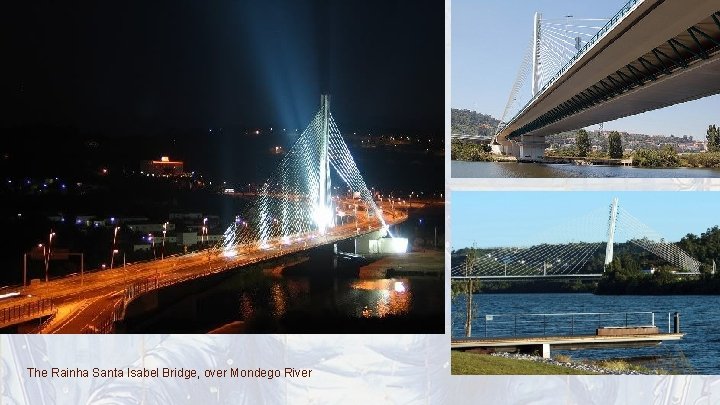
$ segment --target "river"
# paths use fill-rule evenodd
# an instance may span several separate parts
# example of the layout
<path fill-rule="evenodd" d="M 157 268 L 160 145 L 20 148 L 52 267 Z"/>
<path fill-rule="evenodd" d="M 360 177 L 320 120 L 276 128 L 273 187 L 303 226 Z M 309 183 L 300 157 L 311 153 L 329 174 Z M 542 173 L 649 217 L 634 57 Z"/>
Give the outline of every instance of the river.
<path fill-rule="evenodd" d="M 703 178 L 720 177 L 720 168 L 647 168 L 593 165 L 589 166 L 569 164 L 517 163 L 509 162 L 479 162 L 451 161 L 451 174 L 453 178 L 568 178 L 572 177 L 579 178 Z"/>
<path fill-rule="evenodd" d="M 556 353 L 568 354 L 575 359 L 594 359 L 623 358 L 631 362 L 665 369 L 671 372 L 687 374 L 720 374 L 720 296 L 610 296 L 587 294 L 476 294 L 473 301 L 476 305 L 472 336 L 478 337 L 489 336 L 511 336 L 515 327 L 514 314 L 569 313 L 616 313 L 616 315 L 573 316 L 573 333 L 578 334 L 593 333 L 598 324 L 605 326 L 621 326 L 626 320 L 624 312 L 655 312 L 655 323 L 663 333 L 668 331 L 668 313 L 680 312 L 680 331 L 686 334 L 682 340 L 644 348 L 612 349 L 590 349 L 574 351 L 552 351 Z M 543 325 L 549 333 L 562 328 L 569 335 L 570 317 L 547 317 L 544 325 L 540 317 L 518 316 L 520 335 L 542 335 Z M 452 301 L 452 337 L 464 337 L 465 297 L 461 294 Z M 652 322 L 649 314 L 629 314 L 629 325 L 647 325 Z M 495 315 L 489 318 L 486 314 Z"/>
<path fill-rule="evenodd" d="M 278 264 L 260 265 L 218 275 L 216 280 L 194 290 L 188 289 L 169 298 L 161 298 L 162 305 L 125 321 L 126 333 L 203 333 L 221 328 L 222 333 L 444 333 L 445 299 L 442 253 L 435 245 L 444 239 L 444 205 L 411 210 L 408 220 L 391 228 L 394 235 L 410 238 L 419 254 L 406 254 L 403 266 L 384 276 L 359 275 L 359 267 L 366 264 L 366 260 L 332 259 L 332 248 L 311 250 L 303 253 L 307 260 L 290 266 L 281 274 Z M 437 255 L 439 264 L 427 273 L 424 253 Z M 352 239 L 338 244 L 341 251 L 352 251 Z"/>

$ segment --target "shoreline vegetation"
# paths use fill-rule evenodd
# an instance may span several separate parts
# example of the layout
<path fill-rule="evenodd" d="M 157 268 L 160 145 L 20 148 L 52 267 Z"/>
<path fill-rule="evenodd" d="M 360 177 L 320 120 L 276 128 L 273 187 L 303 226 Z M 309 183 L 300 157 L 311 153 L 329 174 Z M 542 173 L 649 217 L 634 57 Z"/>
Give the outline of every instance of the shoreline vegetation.
<path fill-rule="evenodd" d="M 629 242 L 617 244 L 613 261 L 604 269 L 604 252 L 594 254 L 584 266 L 583 272 L 589 274 L 603 274 L 599 280 L 548 280 L 538 279 L 530 281 L 472 281 L 472 293 L 592 293 L 598 295 L 720 295 L 720 272 L 714 271 L 717 266 L 716 262 L 720 255 L 720 226 L 715 226 L 700 235 L 688 234 L 676 244 L 700 263 L 700 273 L 696 275 L 680 275 L 681 269 L 672 266 Z M 456 250 L 452 254 L 460 260 L 471 254 L 480 255 L 488 253 L 488 249 L 476 249 L 473 254 L 471 248 Z M 466 281 L 451 280 L 452 297 L 465 293 L 468 287 Z"/>
<path fill-rule="evenodd" d="M 560 354 L 546 360 L 541 357 L 522 354 L 499 353 L 491 354 L 466 351 L 451 350 L 451 375 L 458 375 L 649 375 L 670 374 L 667 370 L 659 369 L 650 369 L 646 367 L 633 364 L 627 361 L 620 359 L 593 361 L 585 361 L 572 359 L 568 356 Z"/>
<path fill-rule="evenodd" d="M 686 135 L 682 137 L 620 133 L 616 131 L 602 131 L 590 133 L 584 129 L 546 136 L 549 147 L 545 151 L 544 163 L 563 163 L 617 165 L 631 165 L 635 167 L 652 168 L 720 168 L 720 127 L 713 124 L 708 126 L 704 145 Z M 492 154 L 489 141 L 494 136 L 500 122 L 491 116 L 464 109 L 452 109 L 451 110 L 451 134 L 463 134 L 479 141 L 451 139 L 451 160 L 478 162 L 517 162 L 516 157 Z"/>
<path fill-rule="evenodd" d="M 672 148 L 667 146 L 659 149 L 639 149 L 629 154 L 624 154 L 621 160 L 630 160 L 633 167 L 652 168 L 720 168 L 720 152 L 706 152 L 678 153 Z M 480 162 L 517 162 L 516 157 L 492 154 L 488 145 L 479 144 L 469 141 L 451 140 L 451 160 L 457 161 Z M 547 161 L 542 163 L 563 163 L 576 162 L 591 163 L 595 160 L 604 159 L 610 164 L 612 158 L 606 153 L 592 152 L 585 156 L 579 156 L 575 149 L 564 149 L 546 152 Z M 615 165 L 623 165 L 619 160 Z"/>

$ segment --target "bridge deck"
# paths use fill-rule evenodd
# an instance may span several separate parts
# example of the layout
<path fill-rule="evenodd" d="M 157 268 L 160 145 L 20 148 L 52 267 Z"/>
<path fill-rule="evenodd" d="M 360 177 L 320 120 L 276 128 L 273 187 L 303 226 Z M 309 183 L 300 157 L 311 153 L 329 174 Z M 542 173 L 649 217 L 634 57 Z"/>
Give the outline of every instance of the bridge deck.
<path fill-rule="evenodd" d="M 720 89 L 717 82 L 720 75 L 720 54 L 717 50 L 718 27 L 711 17 L 718 11 L 717 2 L 707 0 L 643 1 L 601 38 L 556 80 L 534 98 L 498 135 L 500 142 L 521 135 L 545 135 L 578 128 L 660 108 L 718 93 Z M 687 32 L 692 27 L 702 30 L 709 38 L 695 32 Z"/>
<path fill-rule="evenodd" d="M 549 357 L 550 349 L 574 349 L 620 347 L 632 347 L 656 345 L 666 341 L 676 341 L 682 339 L 684 333 L 660 333 L 656 334 L 647 334 L 612 336 L 585 335 L 567 336 L 510 337 L 505 338 L 463 339 L 455 339 L 451 341 L 451 349 L 461 350 L 484 349 L 492 351 L 531 351 L 536 349 L 542 352 L 544 357 Z"/>
<path fill-rule="evenodd" d="M 42 333 L 81 333 L 91 331 L 109 332 L 107 319 L 118 310 L 118 304 L 127 303 L 126 292 L 141 283 L 144 287 L 151 284 L 156 288 L 167 286 L 268 260 L 346 239 L 378 230 L 380 223 L 372 218 L 358 223 L 360 231 L 356 231 L 356 224 L 349 224 L 332 228 L 326 235 L 294 242 L 286 245 L 279 243 L 271 245 L 269 249 L 247 248 L 238 249 L 237 256 L 228 257 L 210 250 L 183 255 L 166 257 L 162 260 L 130 264 L 125 267 L 93 272 L 80 276 L 72 276 L 35 284 L 20 289 L 25 296 L 12 301 L 0 302 L 0 312 L 6 309 L 23 306 L 41 299 L 51 300 L 57 309 L 57 315 L 43 327 Z M 407 219 L 407 215 L 398 211 L 385 220 L 389 225 L 399 223 Z M 43 315 L 38 313 L 23 317 L 23 321 L 28 321 Z M 0 327 L 12 324 L 0 321 Z"/>

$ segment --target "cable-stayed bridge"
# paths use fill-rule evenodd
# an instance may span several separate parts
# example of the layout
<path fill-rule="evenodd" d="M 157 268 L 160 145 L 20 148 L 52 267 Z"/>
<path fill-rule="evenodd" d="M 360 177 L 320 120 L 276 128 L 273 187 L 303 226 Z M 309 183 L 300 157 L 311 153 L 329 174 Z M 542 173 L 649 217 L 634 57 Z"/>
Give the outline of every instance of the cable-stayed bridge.
<path fill-rule="evenodd" d="M 700 274 L 700 263 L 689 255 L 675 244 L 667 241 L 658 233 L 621 207 L 615 198 L 607 209 L 603 208 L 595 210 L 580 218 L 575 218 L 546 230 L 542 234 L 528 237 L 524 246 L 517 246 L 475 249 L 473 253 L 461 260 L 456 261 L 452 264 L 451 275 L 452 279 L 465 279 L 469 278 L 495 280 L 555 278 L 599 278 L 606 267 L 613 261 L 615 245 L 620 241 L 627 242 L 678 269 L 679 273 L 692 274 Z M 594 262 L 604 247 L 605 251 L 603 263 Z M 565 238 L 562 242 L 547 243 L 546 240 L 558 240 L 559 237 Z"/>
<path fill-rule="evenodd" d="M 536 13 L 533 22 L 533 33 L 492 143 L 494 152 L 513 155 L 522 160 L 539 160 L 543 157 L 546 135 L 580 128 L 720 93 L 720 13 L 717 1 L 707 0 L 630 0 L 610 19 L 589 19 L 570 16 L 545 19 L 541 13 Z"/>
<path fill-rule="evenodd" d="M 270 176 L 244 212 L 238 214 L 225 232 L 223 240 L 215 246 L 195 253 L 164 257 L 160 259 L 34 284 L 22 288 L 23 297 L 0 302 L 0 328 L 23 324 L 18 331 L 51 333 L 113 332 L 115 321 L 123 319 L 128 304 L 141 295 L 162 288 L 306 250 L 334 244 L 342 240 L 357 239 L 369 244 L 371 239 L 379 241 L 390 235 L 390 226 L 407 219 L 407 210 L 399 204 L 376 202 L 353 159 L 330 112 L 328 96 L 322 96 L 320 108 L 309 125 Z M 331 195 L 331 180 L 333 171 L 342 183 L 343 195 Z M 405 246 L 406 240 L 392 238 L 390 245 L 399 251 Z M 41 324 L 35 321 L 41 317 L 47 320 Z"/>
<path fill-rule="evenodd" d="M 364 181 L 330 112 L 328 95 L 321 98 L 321 106 L 311 122 L 282 160 L 274 172 L 263 184 L 258 196 L 243 216 L 238 216 L 225 232 L 221 247 L 224 255 L 231 256 L 235 254 L 238 247 L 256 244 L 262 248 L 267 248 L 272 243 L 288 244 L 294 239 L 324 234 L 337 223 L 338 212 L 348 208 L 342 199 L 331 197 L 331 167 L 341 179 L 350 194 L 357 197 L 357 201 L 351 202 L 356 217 L 358 204 L 365 206 L 369 217 L 375 217 L 383 229 L 388 230 L 382 213 Z"/>

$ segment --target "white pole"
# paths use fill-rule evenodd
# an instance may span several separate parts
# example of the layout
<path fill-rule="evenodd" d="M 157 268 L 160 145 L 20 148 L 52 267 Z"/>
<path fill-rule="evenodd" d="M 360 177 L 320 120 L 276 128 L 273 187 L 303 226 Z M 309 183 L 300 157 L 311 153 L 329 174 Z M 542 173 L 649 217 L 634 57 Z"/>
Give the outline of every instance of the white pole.
<path fill-rule="evenodd" d="M 613 251 L 615 230 L 617 218 L 618 199 L 619 198 L 615 197 L 612 202 L 610 209 L 610 214 L 608 228 L 608 234 L 606 250 L 605 263 L 605 268 L 612 262 L 614 253 Z"/>
<path fill-rule="evenodd" d="M 538 93 L 540 71 L 539 70 L 540 48 L 541 33 L 540 30 L 541 13 L 536 12 L 534 16 L 533 42 L 532 63 L 532 94 L 533 96 Z"/>

